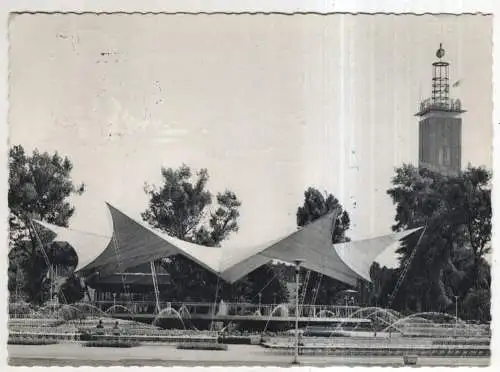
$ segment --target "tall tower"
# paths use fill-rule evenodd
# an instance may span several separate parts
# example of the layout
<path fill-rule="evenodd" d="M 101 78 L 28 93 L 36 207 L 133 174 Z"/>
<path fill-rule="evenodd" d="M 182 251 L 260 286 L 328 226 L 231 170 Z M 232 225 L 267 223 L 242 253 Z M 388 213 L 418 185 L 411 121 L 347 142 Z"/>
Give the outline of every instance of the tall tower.
<path fill-rule="evenodd" d="M 448 175 L 455 175 L 461 171 L 461 141 L 462 121 L 461 114 L 465 112 L 461 107 L 461 103 L 459 99 L 451 99 L 449 95 L 450 88 L 449 77 L 449 63 L 443 60 L 445 53 L 441 43 L 436 53 L 438 60 L 433 63 L 432 92 L 432 97 L 426 99 L 421 102 L 419 112 L 415 115 L 420 118 L 419 123 L 419 166 Z"/>

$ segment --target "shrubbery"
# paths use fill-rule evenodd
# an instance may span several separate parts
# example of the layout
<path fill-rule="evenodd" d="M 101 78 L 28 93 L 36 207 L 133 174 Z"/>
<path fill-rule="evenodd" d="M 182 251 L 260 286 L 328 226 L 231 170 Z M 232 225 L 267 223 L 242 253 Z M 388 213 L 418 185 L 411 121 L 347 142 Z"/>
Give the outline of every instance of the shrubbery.
<path fill-rule="evenodd" d="M 84 312 L 78 309 L 74 308 L 62 307 L 58 312 L 60 317 L 66 321 L 75 320 L 81 320 L 85 319 L 85 315 Z"/>
<path fill-rule="evenodd" d="M 229 345 L 212 342 L 213 343 L 201 342 L 189 342 L 185 343 L 182 343 L 177 346 L 177 349 L 194 350 L 207 350 L 222 351 L 226 351 L 228 350 L 228 346 Z"/>
<path fill-rule="evenodd" d="M 89 341 L 84 344 L 84 346 L 89 347 L 107 347 L 122 348 L 126 348 L 135 347 L 140 345 L 140 343 L 136 341 L 122 340 L 118 339 L 112 340 L 107 339 L 103 339 L 101 340 L 95 340 Z"/>
<path fill-rule="evenodd" d="M 8 344 L 11 345 L 47 345 L 58 344 L 57 340 L 52 339 L 35 337 L 31 336 L 19 336 L 15 335 L 17 336 L 9 336 L 8 340 Z"/>
<path fill-rule="evenodd" d="M 9 314 L 12 315 L 18 315 L 16 314 L 23 315 L 27 315 L 32 313 L 33 311 L 28 303 L 24 302 L 17 302 L 13 303 L 9 303 Z"/>

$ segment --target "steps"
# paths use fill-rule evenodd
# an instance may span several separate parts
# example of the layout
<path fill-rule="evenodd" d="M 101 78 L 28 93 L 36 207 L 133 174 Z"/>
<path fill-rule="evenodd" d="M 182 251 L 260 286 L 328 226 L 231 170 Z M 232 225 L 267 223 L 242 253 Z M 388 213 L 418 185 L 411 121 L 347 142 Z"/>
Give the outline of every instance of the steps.
<path fill-rule="evenodd" d="M 488 357 L 491 353 L 489 347 L 463 345 L 451 347 L 447 347 L 440 345 L 429 346 L 407 345 L 403 346 L 383 345 L 362 346 L 348 345 L 307 345 L 309 346 L 299 348 L 301 355 L 318 355 L 341 356 L 405 356 L 410 355 L 432 357 L 436 356 L 445 357 Z M 293 345 L 278 345 L 267 343 L 261 344 L 268 349 L 286 354 L 290 354 L 293 350 Z"/>

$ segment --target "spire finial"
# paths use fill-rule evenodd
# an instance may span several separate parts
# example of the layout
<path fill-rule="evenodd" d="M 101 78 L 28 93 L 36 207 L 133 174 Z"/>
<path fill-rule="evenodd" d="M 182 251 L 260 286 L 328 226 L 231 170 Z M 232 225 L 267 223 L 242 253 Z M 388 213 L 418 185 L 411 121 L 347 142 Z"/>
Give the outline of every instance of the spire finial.
<path fill-rule="evenodd" d="M 440 59 L 442 59 L 444 57 L 445 53 L 445 51 L 442 46 L 442 43 L 440 43 L 439 48 L 436 53 L 436 56 Z"/>

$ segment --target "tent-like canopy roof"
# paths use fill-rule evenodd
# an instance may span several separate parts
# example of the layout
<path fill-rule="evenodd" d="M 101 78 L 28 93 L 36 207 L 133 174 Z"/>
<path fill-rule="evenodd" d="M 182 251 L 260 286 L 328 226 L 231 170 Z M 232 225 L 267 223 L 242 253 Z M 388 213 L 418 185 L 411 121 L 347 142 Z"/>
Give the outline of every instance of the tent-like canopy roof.
<path fill-rule="evenodd" d="M 229 282 L 235 282 L 257 268 L 273 260 L 292 262 L 296 260 L 303 260 L 302 266 L 352 285 L 359 279 L 370 281 L 369 269 L 374 259 L 386 249 L 417 230 L 415 229 L 370 239 L 332 245 L 333 222 L 335 211 L 288 235 L 262 245 L 245 249 L 210 247 L 190 243 L 170 236 L 128 216 L 113 206 L 107 204 L 113 224 L 113 233 L 107 236 L 78 231 L 49 224 L 39 221 L 35 222 L 57 234 L 55 240 L 68 242 L 75 250 L 78 256 L 78 264 L 75 270 L 85 275 L 92 272 L 99 272 L 100 276 L 110 275 L 147 262 L 180 254 L 190 259 Z"/>

